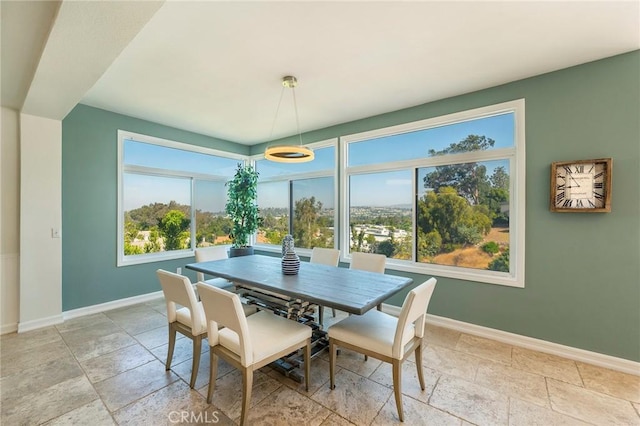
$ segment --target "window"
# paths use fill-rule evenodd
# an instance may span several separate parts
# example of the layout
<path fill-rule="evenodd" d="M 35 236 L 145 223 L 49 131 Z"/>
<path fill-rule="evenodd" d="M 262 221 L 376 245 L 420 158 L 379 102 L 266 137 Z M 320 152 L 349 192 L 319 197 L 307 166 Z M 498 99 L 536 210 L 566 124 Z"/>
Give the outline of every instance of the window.
<path fill-rule="evenodd" d="M 282 239 L 288 234 L 293 235 L 296 249 L 310 249 L 314 247 L 335 247 L 336 195 L 336 139 L 309 145 L 314 150 L 315 160 L 308 163 L 276 163 L 262 159 L 256 161 L 256 169 L 259 173 L 258 198 L 263 224 L 257 234 L 257 243 L 265 247 L 280 250 Z"/>
<path fill-rule="evenodd" d="M 194 248 L 218 244 L 227 244 L 231 223 L 224 211 L 226 200 L 226 182 L 233 176 L 237 164 L 243 157 L 199 147 L 127 132 L 118 131 L 119 172 L 118 177 L 118 266 L 192 256 Z"/>
<path fill-rule="evenodd" d="M 388 268 L 461 279 L 524 287 L 524 99 L 440 117 L 348 136 L 341 138 L 342 159 L 341 166 L 343 215 L 342 252 L 346 259 L 351 251 L 362 251 L 386 254 Z"/>

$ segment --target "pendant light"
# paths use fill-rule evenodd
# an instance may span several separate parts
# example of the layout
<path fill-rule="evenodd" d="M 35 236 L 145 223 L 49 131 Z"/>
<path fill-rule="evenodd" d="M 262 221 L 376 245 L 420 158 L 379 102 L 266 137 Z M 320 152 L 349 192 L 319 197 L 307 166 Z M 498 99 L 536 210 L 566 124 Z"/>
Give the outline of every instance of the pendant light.
<path fill-rule="evenodd" d="M 295 88 L 297 84 L 297 79 L 293 76 L 285 76 L 282 80 L 282 87 L 281 94 L 271 131 L 272 135 L 285 88 L 290 88 L 292 91 L 296 122 L 296 127 L 299 138 L 299 145 L 279 145 L 267 147 L 265 151 L 265 158 L 270 161 L 286 163 L 300 163 L 314 160 L 314 154 L 312 150 L 302 145 L 302 138 L 300 130 L 296 98 L 295 93 Z"/>

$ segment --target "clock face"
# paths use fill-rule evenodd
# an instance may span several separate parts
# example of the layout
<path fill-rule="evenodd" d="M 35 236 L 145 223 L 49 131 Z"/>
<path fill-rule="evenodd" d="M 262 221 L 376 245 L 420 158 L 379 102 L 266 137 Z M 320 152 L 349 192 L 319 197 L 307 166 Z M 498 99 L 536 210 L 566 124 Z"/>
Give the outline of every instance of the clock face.
<path fill-rule="evenodd" d="M 554 163 L 552 170 L 552 192 L 553 196 L 552 203 L 552 210 L 557 211 L 609 211 L 609 207 L 610 175 L 610 160 L 606 161 L 593 160 L 595 161 L 586 161 L 558 163 Z"/>
<path fill-rule="evenodd" d="M 600 208 L 604 207 L 604 164 L 586 163 L 582 164 L 572 164 L 556 167 L 556 205 L 565 208 Z"/>

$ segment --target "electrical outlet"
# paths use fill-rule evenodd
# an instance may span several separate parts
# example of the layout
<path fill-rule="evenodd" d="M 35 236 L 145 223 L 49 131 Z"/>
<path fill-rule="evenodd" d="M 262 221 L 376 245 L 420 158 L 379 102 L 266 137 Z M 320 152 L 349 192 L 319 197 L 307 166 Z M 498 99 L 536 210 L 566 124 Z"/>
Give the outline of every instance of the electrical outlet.
<path fill-rule="evenodd" d="M 54 238 L 61 238 L 61 232 L 59 228 L 52 228 L 51 231 L 51 237 Z"/>
<path fill-rule="evenodd" d="M 178 267 L 176 271 L 178 273 L 176 274 L 180 274 L 181 276 L 182 272 L 182 268 L 180 267 Z"/>

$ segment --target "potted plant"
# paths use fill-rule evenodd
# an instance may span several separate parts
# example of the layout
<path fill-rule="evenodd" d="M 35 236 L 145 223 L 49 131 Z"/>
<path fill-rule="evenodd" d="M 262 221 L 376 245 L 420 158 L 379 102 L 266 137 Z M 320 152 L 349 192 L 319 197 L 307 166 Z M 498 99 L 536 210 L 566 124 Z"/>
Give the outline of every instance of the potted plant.
<path fill-rule="evenodd" d="M 225 210 L 233 222 L 233 227 L 229 236 L 232 242 L 232 246 L 230 250 L 229 257 L 235 257 L 253 254 L 253 247 L 249 245 L 251 235 L 255 233 L 263 220 L 259 215 L 259 209 L 256 202 L 257 198 L 257 186 L 258 172 L 251 166 L 245 166 L 241 163 L 239 163 L 234 177 L 226 183 L 228 190 L 228 200 L 225 206 Z"/>

